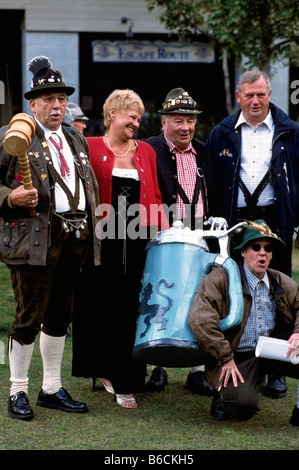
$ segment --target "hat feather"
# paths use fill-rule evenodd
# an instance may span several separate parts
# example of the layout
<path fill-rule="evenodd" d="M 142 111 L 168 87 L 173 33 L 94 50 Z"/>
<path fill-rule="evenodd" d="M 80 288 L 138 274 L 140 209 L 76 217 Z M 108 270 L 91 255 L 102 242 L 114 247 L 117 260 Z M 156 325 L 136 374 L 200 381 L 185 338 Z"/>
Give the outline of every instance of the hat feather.
<path fill-rule="evenodd" d="M 48 68 L 51 69 L 52 65 L 52 64 L 48 58 L 44 56 L 37 56 L 30 60 L 30 62 L 26 65 L 28 66 L 28 70 L 32 72 L 33 75 L 36 75 L 38 71 L 44 68 Z"/>

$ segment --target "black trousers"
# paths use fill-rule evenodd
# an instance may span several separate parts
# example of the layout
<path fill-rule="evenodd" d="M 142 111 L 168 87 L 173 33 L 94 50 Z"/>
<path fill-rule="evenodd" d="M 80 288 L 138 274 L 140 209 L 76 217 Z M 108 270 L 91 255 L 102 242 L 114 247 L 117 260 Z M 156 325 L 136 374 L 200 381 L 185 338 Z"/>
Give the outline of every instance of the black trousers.
<path fill-rule="evenodd" d="M 14 339 L 22 344 L 31 344 L 42 327 L 42 331 L 51 336 L 64 336 L 72 319 L 74 296 L 74 291 L 82 260 L 86 250 L 86 241 L 80 241 L 74 237 L 67 240 L 54 243 L 48 250 L 46 266 L 18 265 L 9 265 L 13 290 L 17 304 L 15 318 L 10 335 Z"/>
<path fill-rule="evenodd" d="M 251 418 L 258 410 L 258 390 L 261 379 L 267 374 L 273 374 L 279 377 L 283 375 L 294 378 L 299 379 L 299 366 L 288 362 L 265 359 L 256 357 L 254 351 L 251 352 L 235 353 L 234 358 L 236 364 L 245 381 L 243 384 L 238 379 L 238 386 L 234 387 L 231 379 L 226 387 L 221 389 L 220 394 L 225 411 L 228 417 L 240 420 L 246 420 Z"/>

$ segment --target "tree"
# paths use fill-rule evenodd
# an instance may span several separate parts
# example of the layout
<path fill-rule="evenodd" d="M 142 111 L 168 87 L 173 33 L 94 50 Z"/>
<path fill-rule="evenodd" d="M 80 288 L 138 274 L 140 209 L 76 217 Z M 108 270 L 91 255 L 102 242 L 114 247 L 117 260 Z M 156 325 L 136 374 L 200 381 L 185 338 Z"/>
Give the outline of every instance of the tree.
<path fill-rule="evenodd" d="M 221 52 L 226 91 L 229 91 L 229 76 L 227 63 L 230 57 L 234 57 L 236 65 L 240 65 L 241 61 L 245 59 L 243 66 L 247 68 L 258 68 L 270 74 L 270 63 L 291 56 L 292 44 L 299 45 L 299 0 L 164 0 L 147 0 L 149 12 L 160 6 L 158 11 L 159 19 L 169 31 L 177 34 L 180 40 L 186 40 L 199 34 L 208 38 L 218 46 Z M 227 101 L 228 112 L 231 108 L 231 102 Z"/>

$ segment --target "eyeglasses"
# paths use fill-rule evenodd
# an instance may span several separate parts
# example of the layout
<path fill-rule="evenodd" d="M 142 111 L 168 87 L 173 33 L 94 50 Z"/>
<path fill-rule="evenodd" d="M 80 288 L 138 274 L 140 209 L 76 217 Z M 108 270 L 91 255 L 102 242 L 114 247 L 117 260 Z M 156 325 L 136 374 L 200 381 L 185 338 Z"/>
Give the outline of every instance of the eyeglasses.
<path fill-rule="evenodd" d="M 64 95 L 57 96 L 55 95 L 47 95 L 40 97 L 46 104 L 53 104 L 56 100 L 56 99 L 58 100 L 60 104 L 65 105 L 68 101 L 68 97 Z"/>
<path fill-rule="evenodd" d="M 256 252 L 260 251 L 262 247 L 260 244 L 256 243 L 251 245 L 251 249 Z M 268 253 L 270 253 L 274 250 L 273 249 L 272 245 L 268 244 L 270 245 L 265 245 L 263 246 L 264 250 Z"/>

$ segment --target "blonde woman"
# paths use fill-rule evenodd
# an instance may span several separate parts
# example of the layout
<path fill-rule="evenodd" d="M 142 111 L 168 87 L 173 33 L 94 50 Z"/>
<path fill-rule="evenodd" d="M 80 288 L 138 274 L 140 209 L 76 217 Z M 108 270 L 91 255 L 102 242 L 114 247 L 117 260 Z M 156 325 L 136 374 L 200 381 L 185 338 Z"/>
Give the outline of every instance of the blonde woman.
<path fill-rule="evenodd" d="M 93 290 L 88 296 L 88 310 L 89 344 L 84 350 L 84 355 L 89 349 L 89 357 L 81 363 L 81 371 L 75 359 L 76 375 L 91 376 L 102 383 L 107 391 L 114 394 L 119 405 L 126 408 L 136 408 L 137 404 L 132 392 L 144 391 L 146 369 L 144 364 L 138 364 L 132 357 L 142 273 L 145 259 L 145 247 L 151 233 L 169 227 L 166 216 L 161 208 L 161 195 L 158 186 L 156 168 L 156 156 L 152 148 L 146 143 L 134 139 L 134 134 L 139 128 L 144 109 L 144 105 L 138 94 L 131 90 L 114 90 L 106 100 L 103 107 L 106 136 L 88 138 L 90 153 L 90 160 L 99 185 L 100 209 L 102 220 L 102 266 L 91 273 L 89 267 L 83 289 L 86 309 L 86 289 Z"/>

